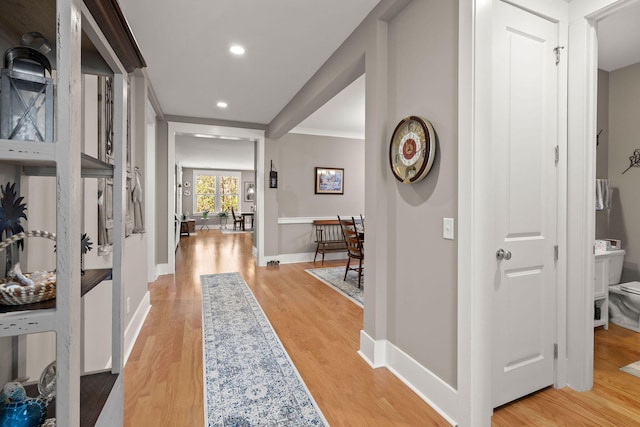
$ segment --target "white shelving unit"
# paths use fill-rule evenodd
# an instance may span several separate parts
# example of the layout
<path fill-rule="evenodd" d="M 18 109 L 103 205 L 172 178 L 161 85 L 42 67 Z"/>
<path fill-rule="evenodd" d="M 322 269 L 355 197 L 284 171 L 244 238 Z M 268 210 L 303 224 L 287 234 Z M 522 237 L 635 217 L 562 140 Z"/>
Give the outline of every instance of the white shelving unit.
<path fill-rule="evenodd" d="M 53 143 L 0 140 L 0 164 L 13 165 L 24 175 L 56 176 L 56 245 L 57 295 L 55 300 L 16 308 L 0 307 L 0 337 L 23 337 L 29 334 L 52 331 L 56 333 L 57 382 L 55 414 L 58 426 L 122 425 L 124 400 L 123 396 L 124 324 L 123 260 L 126 171 L 126 114 L 128 73 L 145 65 L 116 0 L 8 0 L 1 5 L 0 34 L 4 39 L 16 36 L 11 32 L 18 32 L 17 40 L 6 40 L 17 45 L 20 34 L 35 30 L 42 33 L 55 45 L 54 82 L 55 87 L 54 114 L 55 137 Z M 82 201 L 80 178 L 113 177 L 114 200 L 113 263 L 111 270 L 92 271 L 80 277 L 80 251 L 82 212 L 78 207 Z M 109 165 L 82 153 L 82 70 L 113 74 L 114 81 L 114 165 Z M 81 376 L 81 297 L 110 274 L 112 279 L 112 367 L 110 371 Z M 85 404 L 90 395 L 92 404 Z"/>

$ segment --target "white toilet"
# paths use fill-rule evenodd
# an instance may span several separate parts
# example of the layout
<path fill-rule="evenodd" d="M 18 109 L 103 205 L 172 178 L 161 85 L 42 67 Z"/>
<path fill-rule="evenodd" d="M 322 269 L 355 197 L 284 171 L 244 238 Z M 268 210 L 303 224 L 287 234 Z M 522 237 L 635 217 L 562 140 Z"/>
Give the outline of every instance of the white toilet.
<path fill-rule="evenodd" d="M 624 250 L 611 250 L 596 253 L 596 257 L 604 257 L 608 259 L 609 281 L 609 321 L 617 325 L 640 333 L 640 282 L 631 282 L 619 284 L 621 279 L 625 252 Z"/>

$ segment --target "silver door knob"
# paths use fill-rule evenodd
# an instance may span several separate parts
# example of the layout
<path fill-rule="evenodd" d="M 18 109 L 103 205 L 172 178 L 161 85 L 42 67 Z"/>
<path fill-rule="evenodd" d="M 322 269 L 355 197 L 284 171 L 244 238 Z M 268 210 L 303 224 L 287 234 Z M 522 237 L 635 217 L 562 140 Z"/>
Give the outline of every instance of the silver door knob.
<path fill-rule="evenodd" d="M 512 255 L 510 251 L 506 250 L 506 251 L 502 249 L 498 249 L 496 253 L 496 259 L 501 260 L 510 260 Z"/>

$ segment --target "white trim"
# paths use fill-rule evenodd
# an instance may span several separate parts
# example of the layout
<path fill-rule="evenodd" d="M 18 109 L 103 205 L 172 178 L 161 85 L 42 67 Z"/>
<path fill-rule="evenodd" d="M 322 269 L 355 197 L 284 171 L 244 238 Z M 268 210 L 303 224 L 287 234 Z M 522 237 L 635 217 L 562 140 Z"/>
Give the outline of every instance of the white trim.
<path fill-rule="evenodd" d="M 377 368 L 386 366 L 386 340 L 375 340 L 363 330 L 360 331 L 360 348 L 357 353 L 373 368 Z"/>
<path fill-rule="evenodd" d="M 427 369 L 399 348 L 387 342 L 386 348 L 387 358 L 387 367 L 393 373 L 449 423 L 452 425 L 458 425 L 453 419 L 457 418 L 458 398 L 457 391 L 433 373 Z M 410 378 L 411 382 L 407 379 Z"/>
<path fill-rule="evenodd" d="M 167 148 L 167 225 L 167 244 L 168 270 L 167 275 L 175 272 L 175 240 L 174 226 L 176 190 L 175 182 L 175 145 L 176 135 L 201 134 L 236 137 L 256 141 L 256 191 L 257 210 L 256 225 L 256 237 L 258 244 L 258 265 L 263 265 L 260 258 L 264 252 L 264 229 L 262 225 L 264 221 L 264 204 L 263 200 L 264 188 L 264 154 L 265 130 L 188 123 L 168 121 Z"/>
<path fill-rule="evenodd" d="M 146 235 L 147 239 L 147 281 L 152 282 L 157 279 L 156 252 L 156 198 L 158 190 L 156 172 L 157 168 L 156 157 L 157 136 L 156 125 L 157 118 L 150 100 L 146 98 L 145 149 L 145 173 L 143 186 L 144 192 L 145 227 L 147 231 Z M 147 83 L 148 91 L 151 84 Z"/>
<path fill-rule="evenodd" d="M 256 192 L 254 206 L 255 215 L 256 215 L 254 227 L 257 231 L 253 240 L 254 244 L 253 249 L 255 262 L 259 266 L 265 266 L 266 262 L 264 259 L 265 248 L 264 239 L 264 228 L 265 208 L 266 200 L 264 191 L 265 187 L 266 170 L 265 159 L 265 140 L 264 136 L 255 144 L 256 174 L 255 172 Z"/>
<path fill-rule="evenodd" d="M 174 273 L 171 269 L 170 265 L 168 263 L 164 263 L 162 264 L 158 264 L 156 267 L 156 271 L 157 275 L 156 278 L 161 275 L 172 274 Z M 175 256 L 173 255 L 175 254 L 171 255 L 169 256 Z"/>
<path fill-rule="evenodd" d="M 126 365 L 129 356 L 134 346 L 146 318 L 151 308 L 150 299 L 150 293 L 148 290 L 143 297 L 125 331 L 125 350 L 124 365 Z"/>
<path fill-rule="evenodd" d="M 295 127 L 289 131 L 289 133 L 298 134 L 312 135 L 344 138 L 365 140 L 365 135 L 361 132 L 350 132 L 338 131 L 323 129 L 315 129 L 311 128 Z"/>
<path fill-rule="evenodd" d="M 467 82 L 471 92 L 466 116 L 469 121 L 470 136 L 466 149 L 459 148 L 459 171 L 465 187 L 459 190 L 459 197 L 469 199 L 464 201 L 465 211 L 459 211 L 459 225 L 467 229 L 468 236 L 466 240 L 463 231 L 458 232 L 460 242 L 458 248 L 463 251 L 458 263 L 466 263 L 463 267 L 466 275 L 459 278 L 459 286 L 464 286 L 466 292 L 459 295 L 459 302 L 469 304 L 459 309 L 458 314 L 462 320 L 463 333 L 458 339 L 463 340 L 460 350 L 470 353 L 462 362 L 469 361 L 463 372 L 458 372 L 458 380 L 462 383 L 460 408 L 464 419 L 463 425 L 474 426 L 489 425 L 492 413 L 491 392 L 492 374 L 492 311 L 491 284 L 486 281 L 492 274 L 491 259 L 487 255 L 491 249 L 489 224 L 492 220 L 490 203 L 486 197 L 476 197 L 484 190 L 491 187 L 491 157 L 489 149 L 491 138 L 491 109 L 485 107 L 491 104 L 491 85 L 482 83 L 491 81 L 491 63 L 493 39 L 492 28 L 492 0 L 475 0 L 472 19 L 473 23 L 471 42 L 471 82 Z M 469 378 L 464 378 L 464 371 L 469 373 Z M 459 142 L 464 138 L 460 135 Z"/>
<path fill-rule="evenodd" d="M 455 426 L 459 404 L 458 392 L 406 353 L 386 340 L 374 340 L 362 329 L 360 335 L 360 348 L 358 352 L 372 368 L 385 367 L 389 370 L 450 424 Z"/>
<path fill-rule="evenodd" d="M 637 0 L 591 0 L 571 3 L 570 10 L 571 21 L 569 27 L 569 50 L 568 95 L 570 106 L 568 114 L 568 169 L 573 171 L 568 177 L 567 238 L 567 308 L 572 317 L 567 320 L 572 329 L 567 329 L 567 344 L 573 351 L 567 355 L 567 384 L 579 391 L 591 390 L 593 382 L 593 287 L 584 285 L 593 282 L 594 272 L 593 244 L 595 236 L 595 212 L 594 205 L 595 165 L 597 89 L 597 44 L 596 21 Z"/>
<path fill-rule="evenodd" d="M 314 217 L 278 217 L 278 225 L 285 224 L 312 224 L 316 220 L 337 220 L 337 215 L 332 216 Z M 353 216 L 355 218 L 359 218 L 359 214 L 355 215 L 344 215 L 345 217 L 349 217 Z"/>
<path fill-rule="evenodd" d="M 568 137 L 567 133 L 568 121 L 568 52 L 562 52 L 561 59 L 558 69 L 558 116 L 557 141 L 559 152 L 559 160 L 557 165 L 556 184 L 556 208 L 557 216 L 556 235 L 559 252 L 559 258 L 556 264 L 556 343 L 558 343 L 558 353 L 554 383 L 554 387 L 559 388 L 567 386 L 567 338 L 568 318 L 567 289 L 567 255 L 569 250 L 567 241 L 568 165 Z M 559 11 L 561 18 L 558 23 L 558 46 L 568 46 L 568 19 L 569 14 L 568 7 Z"/>
<path fill-rule="evenodd" d="M 313 262 L 315 252 L 308 252 L 304 253 L 299 253 L 283 254 L 271 256 L 264 256 L 265 266 L 267 261 L 279 261 L 280 264 L 288 264 L 309 262 Z M 346 260 L 346 253 L 338 252 L 331 252 L 326 254 L 325 255 L 325 261 L 334 260 Z M 320 261 L 317 256 L 316 263 L 319 263 Z"/>
<path fill-rule="evenodd" d="M 125 366 L 132 351 L 138 336 L 149 312 L 151 308 L 150 299 L 150 293 L 148 290 L 143 297 L 134 314 L 126 328 L 124 336 L 125 345 L 124 366 Z M 110 357 L 104 369 L 110 369 L 112 364 L 112 360 Z"/>
<path fill-rule="evenodd" d="M 149 283 L 155 282 L 158 278 L 159 276 L 157 270 L 157 266 L 154 265 L 149 267 L 149 271 L 148 272 L 149 276 L 147 280 L 148 280 L 148 284 Z"/>
<path fill-rule="evenodd" d="M 285 224 L 312 224 L 314 220 L 325 219 L 337 219 L 337 217 L 330 217 L 279 217 L 277 221 L 278 225 Z"/>
<path fill-rule="evenodd" d="M 457 381 L 459 404 L 458 420 L 461 425 L 471 425 L 471 397 L 473 393 L 472 386 L 476 384 L 475 373 L 472 369 L 472 352 L 474 347 L 471 340 L 473 320 L 471 309 L 472 303 L 471 298 L 473 279 L 473 272 L 471 260 L 473 236 L 471 232 L 473 221 L 473 178 L 472 159 L 474 146 L 473 141 L 473 111 L 474 73 L 472 68 L 474 48 L 473 44 L 475 4 L 467 1 L 459 2 L 458 91 L 458 244 L 457 256 L 458 260 L 457 345 Z"/>

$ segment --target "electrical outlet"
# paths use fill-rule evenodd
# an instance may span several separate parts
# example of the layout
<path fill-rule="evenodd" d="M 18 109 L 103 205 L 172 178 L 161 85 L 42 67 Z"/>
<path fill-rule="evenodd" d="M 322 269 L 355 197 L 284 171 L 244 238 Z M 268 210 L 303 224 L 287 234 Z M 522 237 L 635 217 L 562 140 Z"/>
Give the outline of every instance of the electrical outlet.
<path fill-rule="evenodd" d="M 454 219 L 452 218 L 443 218 L 443 239 L 454 240 Z"/>
<path fill-rule="evenodd" d="M 127 297 L 126 300 L 126 314 L 129 314 L 130 310 L 130 297 Z"/>

